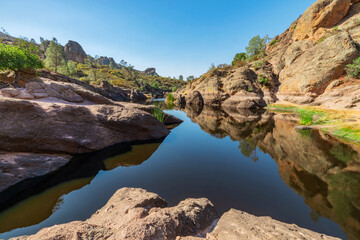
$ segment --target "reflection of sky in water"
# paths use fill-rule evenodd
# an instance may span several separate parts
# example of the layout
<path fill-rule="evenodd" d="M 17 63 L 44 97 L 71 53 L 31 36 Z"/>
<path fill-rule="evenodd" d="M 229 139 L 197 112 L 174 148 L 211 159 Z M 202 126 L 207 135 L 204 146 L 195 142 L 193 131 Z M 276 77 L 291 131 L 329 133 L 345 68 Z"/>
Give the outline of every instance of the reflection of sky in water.
<path fill-rule="evenodd" d="M 183 124 L 174 129 L 148 160 L 137 166 L 120 167 L 107 171 L 100 171 L 91 182 L 80 189 L 64 195 L 58 210 L 42 223 L 28 227 L 14 230 L 8 233 L 0 234 L 0 238 L 36 233 L 41 228 L 75 220 L 85 220 L 105 204 L 115 191 L 122 187 L 140 187 L 158 194 L 168 201 L 169 205 L 174 205 L 187 197 L 207 197 L 212 201 L 220 214 L 232 208 L 239 209 L 253 214 L 270 216 L 278 220 L 291 223 L 320 232 L 335 236 L 345 237 L 338 225 L 329 220 L 319 216 L 306 205 L 303 198 L 298 195 L 280 179 L 277 165 L 272 158 L 250 143 L 243 140 L 234 142 L 230 137 L 216 138 L 201 130 L 200 126 L 191 121 L 184 112 L 171 110 L 171 114 L 184 120 Z"/>

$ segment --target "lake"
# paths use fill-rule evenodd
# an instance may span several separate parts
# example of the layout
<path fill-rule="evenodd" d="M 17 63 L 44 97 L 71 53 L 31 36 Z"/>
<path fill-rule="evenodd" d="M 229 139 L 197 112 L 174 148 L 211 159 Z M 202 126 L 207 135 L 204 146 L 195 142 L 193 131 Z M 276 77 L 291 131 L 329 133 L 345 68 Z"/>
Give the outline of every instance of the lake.
<path fill-rule="evenodd" d="M 295 129 L 297 125 L 297 117 L 290 114 L 277 114 L 265 111 L 236 111 L 203 107 L 188 107 L 182 110 L 169 109 L 165 111 L 181 119 L 183 123 L 173 129 L 165 139 L 127 144 L 122 144 L 94 153 L 77 156 L 66 166 L 51 174 L 24 181 L 0 193 L 0 238 L 7 239 L 15 236 L 33 234 L 42 228 L 75 220 L 85 220 L 104 205 L 117 189 L 124 187 L 139 187 L 158 194 L 172 206 L 186 198 L 206 197 L 211 200 L 219 214 L 234 208 L 259 216 L 270 216 L 277 220 L 298 225 L 315 231 L 344 239 L 360 239 L 360 148 L 354 144 L 345 143 L 317 130 L 300 131 Z M 156 102 L 160 107 L 168 109 L 162 102 Z"/>

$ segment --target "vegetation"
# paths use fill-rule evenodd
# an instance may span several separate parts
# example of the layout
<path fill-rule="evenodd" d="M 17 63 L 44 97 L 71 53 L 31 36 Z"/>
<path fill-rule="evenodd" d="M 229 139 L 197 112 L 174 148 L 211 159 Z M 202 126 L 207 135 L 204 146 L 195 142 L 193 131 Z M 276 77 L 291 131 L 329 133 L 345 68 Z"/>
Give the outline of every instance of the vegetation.
<path fill-rule="evenodd" d="M 166 102 L 173 102 L 174 100 L 174 95 L 170 93 L 168 93 L 166 98 Z"/>
<path fill-rule="evenodd" d="M 14 73 L 18 73 L 19 71 L 28 70 L 39 69 L 43 68 L 43 63 L 39 58 L 38 56 L 23 49 L 18 46 L 14 45 L 8 45 L 0 44 L 0 70 L 11 70 L 16 72 Z"/>
<path fill-rule="evenodd" d="M 65 55 L 63 47 L 58 43 L 56 38 L 53 38 L 53 39 L 50 43 L 45 53 L 45 58 L 46 56 L 45 62 L 45 66 L 56 73 L 57 73 L 59 68 L 64 67 L 64 65 L 66 65 Z"/>
<path fill-rule="evenodd" d="M 350 77 L 357 78 L 359 78 L 360 76 L 360 57 L 356 59 L 355 59 L 352 64 L 348 64 L 345 69 L 347 73 Z"/>
<path fill-rule="evenodd" d="M 298 114 L 300 119 L 298 124 L 305 125 L 310 125 L 339 138 L 356 143 L 360 143 L 360 122 L 357 117 L 357 112 L 337 110 L 324 109 L 317 107 L 308 107 L 293 105 L 284 105 L 274 104 L 268 106 L 268 109 L 273 111 L 289 113 L 294 113 Z M 352 121 L 348 121 L 349 118 Z"/>
<path fill-rule="evenodd" d="M 164 122 L 165 118 L 165 114 L 164 113 L 160 108 L 156 107 L 155 106 L 152 110 L 152 112 L 153 116 L 157 118 L 160 122 Z"/>
<path fill-rule="evenodd" d="M 248 45 L 245 49 L 246 49 L 246 52 L 249 57 L 249 58 L 257 56 L 264 56 L 265 52 L 266 45 L 269 43 L 270 39 L 268 35 L 266 35 L 262 38 L 258 35 L 251 39 Z"/>
<path fill-rule="evenodd" d="M 280 41 L 277 39 L 273 39 L 269 44 L 271 46 L 273 46 L 278 42 Z"/>
<path fill-rule="evenodd" d="M 325 36 L 321 38 L 317 41 L 317 44 L 319 44 L 325 40 L 327 38 Z"/>
<path fill-rule="evenodd" d="M 245 53 L 237 53 L 234 58 L 232 62 L 232 66 L 234 66 L 245 65 L 246 63 L 247 58 L 248 60 L 248 55 Z"/>
<path fill-rule="evenodd" d="M 269 78 L 267 78 L 263 75 L 259 74 L 258 79 L 259 83 L 263 85 L 264 86 L 268 86 L 270 83 L 271 82 L 267 79 Z"/>

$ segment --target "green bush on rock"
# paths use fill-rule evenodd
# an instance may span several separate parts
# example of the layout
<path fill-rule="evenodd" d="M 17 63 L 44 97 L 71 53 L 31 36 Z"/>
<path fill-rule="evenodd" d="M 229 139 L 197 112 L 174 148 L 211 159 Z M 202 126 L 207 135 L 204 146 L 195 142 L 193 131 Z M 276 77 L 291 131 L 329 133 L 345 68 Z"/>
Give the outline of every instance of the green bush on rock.
<path fill-rule="evenodd" d="M 356 59 L 355 59 L 352 64 L 348 64 L 345 69 L 348 75 L 355 78 L 359 78 L 360 76 L 360 57 Z"/>
<path fill-rule="evenodd" d="M 26 70 L 40 69 L 43 68 L 43 63 L 38 56 L 27 51 L 17 46 L 0 44 L 0 70 L 11 70 L 16 72 Z"/>

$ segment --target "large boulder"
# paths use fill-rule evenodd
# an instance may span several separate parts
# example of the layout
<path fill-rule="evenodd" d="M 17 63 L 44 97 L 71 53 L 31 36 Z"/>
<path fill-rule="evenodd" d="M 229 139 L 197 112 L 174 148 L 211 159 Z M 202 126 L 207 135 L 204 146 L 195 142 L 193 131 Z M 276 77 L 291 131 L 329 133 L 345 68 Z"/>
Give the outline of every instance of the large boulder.
<path fill-rule="evenodd" d="M 98 150 L 119 143 L 140 140 L 157 139 L 166 136 L 169 132 L 164 125 L 160 122 L 151 114 L 138 108 L 136 104 L 108 105 L 81 105 L 23 100 L 11 98 L 0 98 L 0 149 L 5 151 L 40 152 L 60 152 L 74 154 L 88 152 Z"/>
<path fill-rule="evenodd" d="M 281 84 L 279 90 L 279 95 L 295 95 L 313 94 L 316 96 L 324 92 L 329 83 L 333 80 L 343 75 L 345 66 L 353 61 L 353 60 L 358 54 L 357 49 L 350 35 L 345 32 L 341 32 L 326 39 L 322 42 L 314 46 L 303 53 L 295 59 L 291 60 L 291 64 L 285 67 L 280 73 L 279 80 Z"/>
<path fill-rule="evenodd" d="M 277 221 L 269 217 L 259 217 L 234 209 L 232 209 L 225 213 L 220 219 L 214 231 L 207 235 L 206 240 L 228 240 L 251 239 L 262 240 L 275 239 L 279 240 L 298 239 L 329 240 L 339 239 L 305 229 L 301 228 L 294 224 L 288 224 Z"/>
<path fill-rule="evenodd" d="M 80 44 L 74 41 L 69 40 L 67 44 L 64 46 L 64 50 L 66 55 L 66 59 L 69 60 L 71 60 L 78 63 L 85 63 L 85 58 L 86 60 L 87 56 Z"/>
<path fill-rule="evenodd" d="M 154 68 L 148 68 L 142 73 L 152 76 L 158 76 L 157 72 L 156 74 L 156 69 Z"/>
<path fill-rule="evenodd" d="M 295 41 L 302 40 L 313 37 L 316 31 L 322 28 L 328 28 L 332 27 L 341 21 L 347 14 L 351 4 L 352 0 L 319 0 L 309 7 L 299 19 L 296 26 L 293 37 Z"/>
<path fill-rule="evenodd" d="M 209 200 L 203 198 L 199 199 L 187 199 L 181 202 L 177 206 L 171 207 L 166 207 L 167 203 L 157 195 L 146 191 L 142 189 L 128 188 L 122 188 L 115 193 L 104 207 L 96 212 L 91 218 L 84 222 L 74 222 L 58 225 L 40 230 L 37 234 L 30 236 L 25 236 L 13 239 L 35 240 L 36 239 L 57 239 L 70 240 L 74 237 L 84 239 L 101 239 L 116 240 L 120 239 L 137 240 L 164 239 L 174 239 L 178 236 L 195 236 L 208 228 L 218 217 L 213 205 Z"/>

